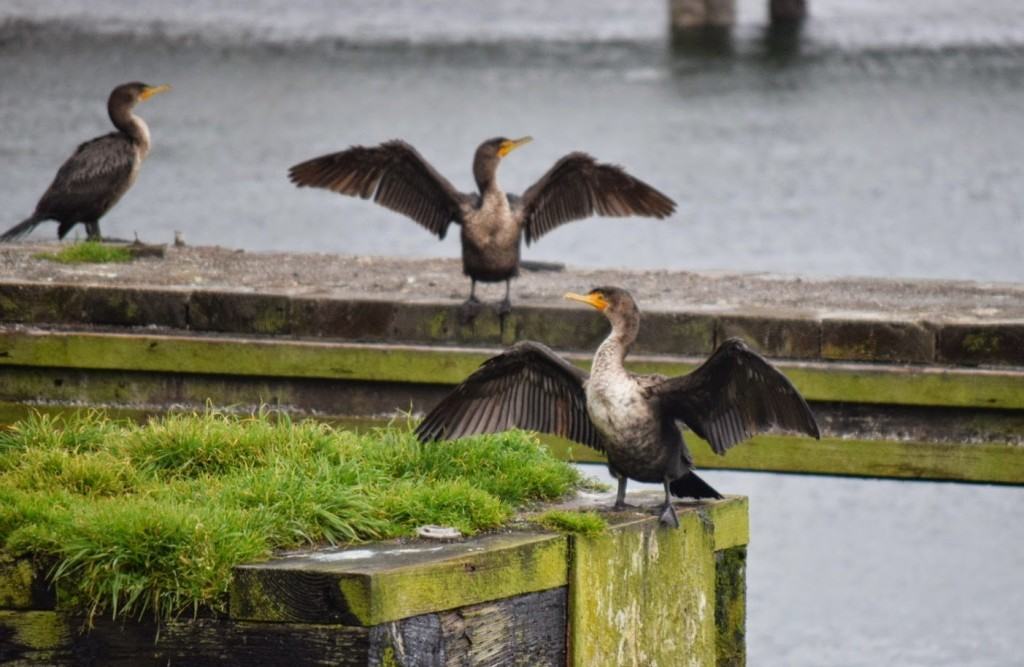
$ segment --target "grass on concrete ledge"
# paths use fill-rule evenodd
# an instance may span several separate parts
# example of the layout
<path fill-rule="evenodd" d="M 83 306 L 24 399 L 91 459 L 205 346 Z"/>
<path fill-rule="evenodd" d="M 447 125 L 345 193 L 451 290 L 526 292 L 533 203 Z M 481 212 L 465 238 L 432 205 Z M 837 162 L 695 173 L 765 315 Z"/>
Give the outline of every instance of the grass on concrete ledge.
<path fill-rule="evenodd" d="M 533 436 L 518 431 L 421 446 L 407 428 L 382 428 L 358 434 L 319 423 L 263 414 L 241 417 L 216 413 L 171 415 L 142 424 L 112 420 L 93 410 L 57 417 L 37 414 L 0 432 L 0 557 L 32 557 L 55 564 L 52 573 L 64 606 L 92 614 L 169 618 L 188 610 L 225 611 L 232 566 L 269 557 L 274 550 L 407 536 L 422 524 L 452 525 L 469 534 L 498 527 L 510 520 L 517 505 L 560 497 L 584 483 L 579 472 L 553 457 Z"/>
<path fill-rule="evenodd" d="M 66 246 L 56 253 L 38 253 L 32 256 L 36 259 L 42 259 L 67 264 L 90 263 L 109 263 L 130 262 L 133 258 L 132 254 L 125 248 L 121 246 L 105 244 L 97 241 L 87 241 Z"/>
<path fill-rule="evenodd" d="M 605 518 L 596 512 L 582 512 L 558 510 L 550 510 L 536 517 L 535 521 L 543 527 L 559 532 L 589 536 L 601 534 L 607 529 L 608 524 Z"/>

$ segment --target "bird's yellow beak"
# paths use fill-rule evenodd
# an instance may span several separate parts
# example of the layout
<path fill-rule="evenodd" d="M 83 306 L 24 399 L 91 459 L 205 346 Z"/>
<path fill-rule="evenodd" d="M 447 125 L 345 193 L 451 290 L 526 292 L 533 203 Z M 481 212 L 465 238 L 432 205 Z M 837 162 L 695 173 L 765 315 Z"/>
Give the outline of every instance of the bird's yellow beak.
<path fill-rule="evenodd" d="M 593 293 L 586 295 L 582 295 L 570 292 L 565 294 L 563 298 L 581 302 L 589 305 L 600 311 L 604 311 L 608 307 L 608 303 L 600 293 Z"/>
<path fill-rule="evenodd" d="M 146 87 L 140 94 L 140 100 L 145 100 L 157 94 L 168 91 L 171 89 L 170 85 L 162 84 L 163 85 Z"/>
<path fill-rule="evenodd" d="M 500 157 L 504 157 L 513 150 L 532 141 L 532 137 L 528 136 L 519 139 L 503 141 L 498 150 L 498 154 Z"/>

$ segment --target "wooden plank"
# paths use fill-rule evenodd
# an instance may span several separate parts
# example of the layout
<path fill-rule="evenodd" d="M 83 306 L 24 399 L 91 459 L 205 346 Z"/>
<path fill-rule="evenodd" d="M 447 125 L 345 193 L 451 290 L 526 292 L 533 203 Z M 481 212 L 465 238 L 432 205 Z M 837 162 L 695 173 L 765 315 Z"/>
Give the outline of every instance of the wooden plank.
<path fill-rule="evenodd" d="M 0 665 L 52 665 L 56 666 L 73 665 L 73 646 L 75 634 L 73 626 L 64 616 L 52 611 L 21 611 L 1 610 L 0 615 Z"/>
<path fill-rule="evenodd" d="M 232 618 L 262 621 L 313 622 L 371 626 L 404 618 L 566 585 L 567 542 L 564 536 L 532 532 L 518 532 L 480 537 L 469 541 L 444 544 L 382 542 L 355 548 L 319 552 L 237 567 L 231 590 L 230 610 Z"/>
<path fill-rule="evenodd" d="M 480 667 L 498 665 L 527 665 L 539 667 L 561 667 L 565 664 L 566 636 L 567 589 L 562 587 L 447 611 L 417 616 L 374 626 L 370 631 L 369 665 L 443 665 L 455 667 Z"/>
<path fill-rule="evenodd" d="M 817 474 L 848 476 L 1024 485 L 1024 446 L 1005 443 L 944 443 L 832 438 L 826 437 L 819 441 L 804 437 L 760 436 L 733 448 L 724 456 L 715 455 L 709 446 L 691 433 L 686 434 L 697 468 Z M 575 443 L 544 438 L 557 456 L 573 461 L 600 463 L 605 461 L 602 454 Z"/>
<path fill-rule="evenodd" d="M 360 667 L 367 664 L 368 632 L 365 628 L 352 628 L 333 625 L 234 622 L 222 619 L 181 619 L 163 623 L 159 629 L 151 622 L 117 621 L 98 617 L 89 631 L 83 618 L 52 611 L 0 611 L 0 665 L 60 666 L 101 665 L 108 667 L 164 667 L 170 665 L 206 667 L 264 665 L 269 667 L 320 666 Z"/>
<path fill-rule="evenodd" d="M 272 376 L 440 384 L 454 384 L 462 380 L 497 349 L 342 343 L 286 339 L 52 331 L 5 327 L 0 329 L 0 365 L 239 375 L 244 376 Z M 779 361 L 778 365 L 809 400 L 883 404 L 1024 409 L 1024 371 L 894 365 Z M 700 360 L 685 357 L 631 357 L 629 367 L 640 372 L 655 372 L 673 375 L 691 371 Z M 589 365 L 589 355 L 565 355 L 582 367 Z"/>

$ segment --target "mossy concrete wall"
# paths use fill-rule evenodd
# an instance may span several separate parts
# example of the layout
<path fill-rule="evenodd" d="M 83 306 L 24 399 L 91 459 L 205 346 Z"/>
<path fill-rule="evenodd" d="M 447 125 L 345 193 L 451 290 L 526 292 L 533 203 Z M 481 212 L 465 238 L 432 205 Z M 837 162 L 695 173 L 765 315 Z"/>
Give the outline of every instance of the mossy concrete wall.
<path fill-rule="evenodd" d="M 419 541 L 391 542 L 297 554 L 237 568 L 228 618 L 175 619 L 158 630 L 151 622 L 97 620 L 92 630 L 85 629 L 83 619 L 62 611 L 59 595 L 43 596 L 46 569 L 27 560 L 3 564 L 0 570 L 0 662 L 25 665 L 104 664 L 159 665 L 257 664 L 414 665 L 739 665 L 744 663 L 745 583 L 744 556 L 748 535 L 747 503 L 743 498 L 678 505 L 681 527 L 677 531 L 658 524 L 656 495 L 631 494 L 630 502 L 654 505 L 638 511 L 610 514 L 606 532 L 590 536 L 539 532 L 526 528 L 450 543 Z M 604 508 L 612 498 L 585 500 Z"/>
<path fill-rule="evenodd" d="M 334 417 L 393 416 L 397 410 L 426 411 L 486 358 L 517 339 L 543 340 L 583 367 L 608 326 L 599 313 L 561 299 L 563 292 L 612 282 L 630 288 L 642 307 L 644 324 L 629 366 L 638 372 L 687 373 L 728 336 L 739 336 L 771 358 L 810 401 L 823 427 L 824 441 L 771 437 L 758 438 L 719 459 L 700 442 L 694 443 L 699 466 L 1012 484 L 1024 483 L 1024 286 L 943 281 L 808 278 L 754 274 L 566 270 L 523 274 L 515 283 L 512 313 L 504 317 L 489 303 L 467 318 L 459 306 L 466 286 L 457 262 L 251 253 L 213 248 L 168 248 L 164 256 L 118 265 L 58 265 L 33 258 L 52 247 L 0 246 L 0 418 L 13 419 L 32 408 L 91 405 L 138 412 L 216 405 L 252 408 L 263 403 L 289 412 Z M 594 452 L 575 446 L 571 454 L 582 460 L 600 459 Z"/>
<path fill-rule="evenodd" d="M 566 269 L 552 272 L 525 272 L 513 283 L 513 312 L 504 318 L 489 304 L 467 321 L 458 308 L 468 289 L 458 260 L 423 260 L 288 253 L 249 253 L 221 248 L 168 248 L 164 256 L 117 265 L 59 265 L 35 258 L 40 251 L 55 251 L 55 244 L 35 245 L 6 244 L 0 248 L 0 321 L 42 325 L 152 326 L 170 329 L 241 334 L 323 337 L 339 340 L 437 344 L 504 344 L 523 338 L 539 339 L 559 349 L 590 350 L 604 334 L 605 324 L 595 313 L 561 300 L 564 291 L 582 291 L 603 283 L 630 288 L 644 313 L 644 325 L 636 348 L 639 353 L 705 355 L 725 337 L 739 335 L 769 356 L 794 359 L 932 364 L 1024 366 L 1024 286 L 935 280 L 826 279 L 784 275 Z M 483 285 L 481 298 L 499 297 Z"/>

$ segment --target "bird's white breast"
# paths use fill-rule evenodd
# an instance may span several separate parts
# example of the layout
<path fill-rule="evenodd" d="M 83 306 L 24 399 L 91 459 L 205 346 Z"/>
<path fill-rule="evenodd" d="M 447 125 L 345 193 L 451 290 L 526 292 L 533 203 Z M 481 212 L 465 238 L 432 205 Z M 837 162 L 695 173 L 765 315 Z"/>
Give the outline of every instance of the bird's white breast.
<path fill-rule="evenodd" d="M 514 242 L 518 235 L 517 225 L 512 224 L 512 212 L 506 195 L 501 191 L 485 193 L 479 208 L 468 215 L 465 232 L 478 246 L 485 247 L 496 244 L 501 245 L 507 245 Z"/>
<path fill-rule="evenodd" d="M 623 375 L 607 381 L 600 381 L 604 378 L 593 378 L 586 387 L 588 413 L 600 432 L 611 441 L 620 442 L 648 429 L 651 419 L 648 406 L 643 396 L 640 386 L 629 375 Z"/>

